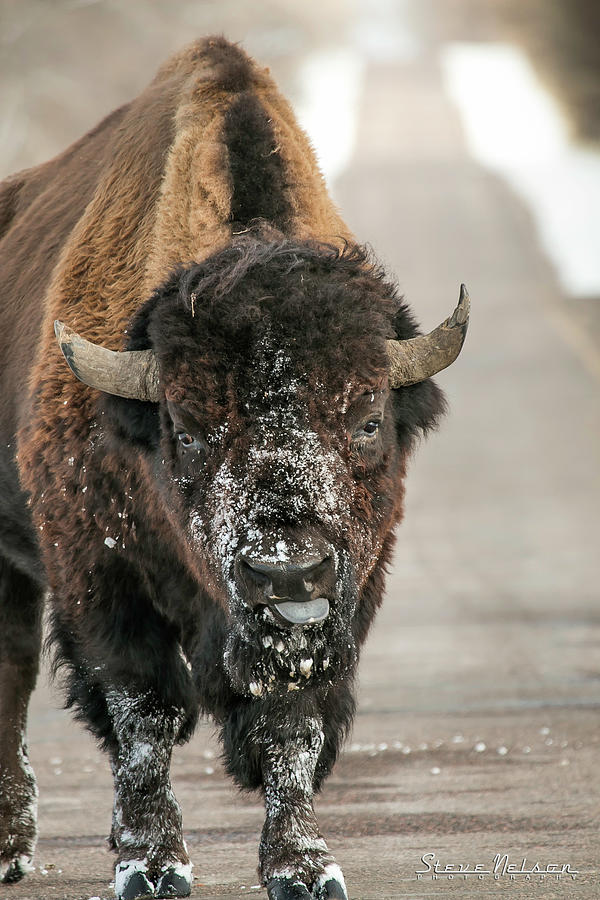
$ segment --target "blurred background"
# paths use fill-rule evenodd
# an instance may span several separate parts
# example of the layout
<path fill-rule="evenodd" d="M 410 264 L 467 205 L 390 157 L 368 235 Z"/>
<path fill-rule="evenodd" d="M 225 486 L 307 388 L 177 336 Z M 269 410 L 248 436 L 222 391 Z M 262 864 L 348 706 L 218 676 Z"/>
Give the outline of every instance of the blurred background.
<path fill-rule="evenodd" d="M 482 888 L 456 881 L 417 880 L 420 856 L 434 850 L 444 862 L 489 862 L 497 851 L 546 863 L 569 863 L 581 873 L 570 884 L 541 880 L 534 895 L 597 897 L 599 796 L 597 716 L 600 703 L 600 473 L 600 3 L 589 0 L 214 0 L 0 0 L 0 176 L 46 160 L 143 88 L 168 53 L 201 34 L 224 33 L 269 67 L 313 140 L 333 195 L 358 239 L 370 243 L 399 283 L 427 331 L 447 316 L 464 280 L 473 299 L 472 324 L 461 358 L 437 379 L 448 395 L 451 411 L 437 434 L 418 450 L 409 473 L 406 515 L 384 605 L 367 644 L 360 670 L 360 704 L 353 738 L 318 804 L 323 828 L 345 870 L 351 897 L 480 896 Z M 33 762 L 40 777 L 41 848 L 32 882 L 11 888 L 11 897 L 78 897 L 102 891 L 111 865 L 102 844 L 111 805 L 108 766 L 42 683 L 33 704 L 30 733 Z M 238 896 L 255 889 L 255 854 L 262 813 L 256 799 L 238 797 L 223 776 L 209 724 L 174 760 L 175 782 L 199 879 L 195 897 Z M 531 897 L 531 884 L 509 883 L 510 897 Z"/>

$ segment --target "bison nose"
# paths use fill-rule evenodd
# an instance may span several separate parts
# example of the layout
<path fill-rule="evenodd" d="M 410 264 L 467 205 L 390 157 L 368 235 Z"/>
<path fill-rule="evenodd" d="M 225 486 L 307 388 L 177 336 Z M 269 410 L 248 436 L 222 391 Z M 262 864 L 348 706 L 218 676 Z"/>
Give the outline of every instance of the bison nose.
<path fill-rule="evenodd" d="M 329 599 L 335 588 L 335 569 L 332 555 L 327 555 L 296 560 L 275 561 L 260 559 L 248 553 L 239 553 L 237 567 L 244 597 L 250 607 L 266 606 L 277 621 L 283 624 L 307 625 L 323 621 L 329 613 Z"/>

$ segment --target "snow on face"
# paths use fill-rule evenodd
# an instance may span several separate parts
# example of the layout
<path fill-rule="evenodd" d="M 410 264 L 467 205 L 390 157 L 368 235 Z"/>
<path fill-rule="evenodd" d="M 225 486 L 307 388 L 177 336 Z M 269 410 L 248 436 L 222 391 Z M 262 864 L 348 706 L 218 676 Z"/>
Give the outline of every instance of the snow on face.
<path fill-rule="evenodd" d="M 206 505 L 208 512 L 192 511 L 189 524 L 193 542 L 198 549 L 215 553 L 233 605 L 239 609 L 244 605 L 236 587 L 234 569 L 236 554 L 252 549 L 266 562 L 287 561 L 311 554 L 313 547 L 308 536 L 300 542 L 292 538 L 278 522 L 300 526 L 309 521 L 317 527 L 324 526 L 339 534 L 343 517 L 349 513 L 348 498 L 342 487 L 347 471 L 339 454 L 325 447 L 317 433 L 308 426 L 302 398 L 301 384 L 293 372 L 290 357 L 280 348 L 273 350 L 267 337 L 258 348 L 254 386 L 250 393 L 249 407 L 258 410 L 252 420 L 253 441 L 242 461 L 233 460 L 231 452 L 221 463 L 209 492 Z"/>

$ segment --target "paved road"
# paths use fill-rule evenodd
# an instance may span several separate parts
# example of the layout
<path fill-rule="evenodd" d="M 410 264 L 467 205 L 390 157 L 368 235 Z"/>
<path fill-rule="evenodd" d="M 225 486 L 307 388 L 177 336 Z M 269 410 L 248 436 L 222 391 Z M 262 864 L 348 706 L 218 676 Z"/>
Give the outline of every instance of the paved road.
<path fill-rule="evenodd" d="M 474 302 L 473 323 L 461 361 L 440 378 L 452 406 L 443 428 L 416 455 L 409 478 L 408 505 L 385 603 L 362 660 L 359 711 L 352 741 L 318 802 L 321 822 L 356 900 L 411 897 L 597 898 L 600 894 L 598 731 L 600 644 L 598 536 L 600 507 L 598 368 L 583 350 L 550 266 L 541 255 L 529 215 L 503 184 L 477 167 L 468 157 L 456 112 L 443 94 L 437 63 L 439 44 L 448 36 L 470 37 L 472 4 L 452 0 L 442 17 L 430 2 L 403 4 L 412 32 L 390 31 L 390 53 L 367 58 L 355 154 L 334 188 L 348 221 L 392 267 L 426 327 L 435 325 L 455 300 L 460 281 L 467 281 Z M 303 52 L 343 41 L 361 11 L 341 1 L 252 5 L 172 3 L 57 4 L 50 20 L 40 4 L 7 5 L 15 28 L 10 51 L 30 87 L 40 66 L 55 65 L 52 85 L 37 84 L 37 107 L 41 115 L 38 145 L 20 147 L 26 163 L 64 136 L 75 136 L 96 118 L 85 104 L 88 94 L 99 115 L 144 82 L 163 53 L 198 32 L 217 29 L 241 37 L 267 60 L 292 96 L 299 91 L 293 77 Z M 58 709 L 58 698 L 42 683 L 32 703 L 30 749 L 40 784 L 40 841 L 35 875 L 15 887 L 0 887 L 0 900 L 105 897 L 112 862 L 103 842 L 112 805 L 107 767 L 91 740 Z M 256 849 L 263 813 L 255 799 L 237 795 L 223 774 L 208 724 L 174 757 L 174 779 L 196 868 L 195 898 L 265 896 L 256 886 Z M 554 878 L 417 879 L 421 857 L 430 851 L 444 864 L 490 864 L 497 853 L 515 863 L 568 864 L 581 874 Z M 63 82 L 65 99 L 48 109 L 48 93 L 55 95 Z M 371 25 L 385 12 L 385 4 L 375 3 Z M 18 24 L 33 7 L 35 14 L 19 35 Z M 20 127 L 25 112 L 16 104 L 13 121 Z M 7 153 L 19 152 L 14 133 Z M 104 72 L 111 46 L 115 62 Z"/>

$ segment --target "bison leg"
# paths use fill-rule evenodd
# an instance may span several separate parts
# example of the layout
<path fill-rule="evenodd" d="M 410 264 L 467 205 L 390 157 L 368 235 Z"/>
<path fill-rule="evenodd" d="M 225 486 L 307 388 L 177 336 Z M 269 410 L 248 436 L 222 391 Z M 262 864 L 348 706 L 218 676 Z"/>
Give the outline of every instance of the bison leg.
<path fill-rule="evenodd" d="M 40 649 L 42 593 L 41 587 L 27 576 L 18 571 L 5 560 L 0 559 L 0 842 L 0 882 L 17 882 L 30 869 L 37 835 L 37 788 L 35 776 L 28 759 L 26 740 L 26 724 L 29 699 L 37 677 Z"/>
<path fill-rule="evenodd" d="M 313 807 L 313 789 L 317 764 L 324 744 L 322 720 L 316 717 L 308 717 L 300 723 L 275 729 L 272 720 L 264 716 L 257 729 L 260 743 L 266 814 L 259 852 L 261 878 L 266 886 L 270 900 L 348 900 L 341 871 L 330 854 L 318 826 Z"/>
<path fill-rule="evenodd" d="M 173 708 L 165 709 L 151 692 L 135 694 L 119 690 L 107 692 L 107 703 L 118 748 L 113 754 L 112 763 L 115 787 L 114 813 L 111 840 L 118 855 L 115 878 L 115 892 L 123 900 L 145 897 L 187 897 L 191 888 L 191 865 L 182 834 L 181 812 L 172 790 L 170 780 L 170 763 L 173 745 L 179 734 L 184 717 L 183 711 Z"/>

